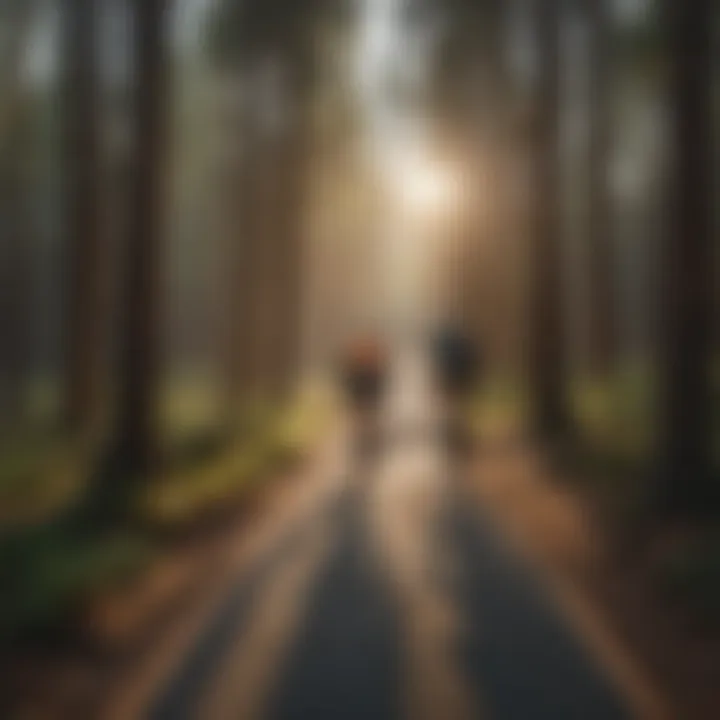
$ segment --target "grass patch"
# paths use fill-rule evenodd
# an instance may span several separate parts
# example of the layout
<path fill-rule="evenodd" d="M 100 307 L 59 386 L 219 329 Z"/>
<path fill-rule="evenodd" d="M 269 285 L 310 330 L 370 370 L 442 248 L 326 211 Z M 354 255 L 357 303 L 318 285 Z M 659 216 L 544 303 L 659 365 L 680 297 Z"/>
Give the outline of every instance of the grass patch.
<path fill-rule="evenodd" d="M 314 381 L 304 386 L 297 399 L 281 421 L 278 430 L 278 440 L 280 444 L 288 447 L 291 452 L 301 452 L 315 444 L 327 429 L 335 411 L 335 397 L 330 387 L 319 381 Z"/>
<path fill-rule="evenodd" d="M 604 454 L 621 465 L 639 468 L 646 464 L 651 455 L 655 428 L 655 410 L 653 394 L 653 382 L 649 373 L 636 369 L 617 372 L 614 377 L 604 381 L 598 381 L 585 378 L 576 379 L 571 386 L 572 409 L 579 435 L 585 443 L 593 447 L 598 454 Z"/>
<path fill-rule="evenodd" d="M 523 386 L 517 381 L 512 379 L 494 377 L 484 384 L 471 400 L 469 411 L 473 431 L 482 438 L 493 437 L 523 427 L 525 421 L 527 406 L 527 399 Z"/>
<path fill-rule="evenodd" d="M 169 473 L 153 482 L 138 500 L 138 512 L 142 519 L 152 526 L 164 529 L 180 529 L 225 506 L 230 502 L 235 503 L 243 499 L 259 482 L 263 475 L 271 470 L 277 458 L 277 452 L 272 441 L 261 442 L 256 441 L 229 449 L 219 457 L 202 464 L 198 467 Z"/>
<path fill-rule="evenodd" d="M 241 420 L 239 440 L 226 441 L 221 450 L 209 454 L 200 462 L 189 465 L 173 464 L 167 472 L 150 485 L 138 500 L 138 511 L 142 519 L 152 526 L 164 529 L 180 529 L 212 515 L 218 511 L 242 503 L 269 475 L 299 458 L 307 448 L 313 444 L 325 429 L 330 415 L 330 405 L 326 395 L 313 388 L 305 391 L 289 409 L 278 409 L 265 404 L 257 404 L 246 409 Z"/>
<path fill-rule="evenodd" d="M 83 489 L 89 470 L 89 456 L 82 449 L 73 446 L 60 434 L 47 431 L 39 432 L 25 432 L 13 438 L 8 438 L 0 449 L 0 524 L 6 528 L 40 521 L 56 514 L 72 500 Z"/>
<path fill-rule="evenodd" d="M 194 444 L 198 437 L 207 437 L 217 432 L 220 422 L 220 406 L 219 393 L 210 373 L 187 372 L 175 373 L 165 382 L 161 396 L 159 412 L 161 426 L 163 430 L 162 441 L 169 455 L 173 455 Z"/>

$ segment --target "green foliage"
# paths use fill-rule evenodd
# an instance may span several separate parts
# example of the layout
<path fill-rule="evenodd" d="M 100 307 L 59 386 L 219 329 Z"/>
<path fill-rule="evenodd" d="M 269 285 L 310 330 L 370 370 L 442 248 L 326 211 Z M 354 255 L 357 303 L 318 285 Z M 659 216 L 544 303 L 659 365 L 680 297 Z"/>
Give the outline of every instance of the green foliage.
<path fill-rule="evenodd" d="M 647 509 L 650 490 L 648 472 L 652 455 L 654 438 L 654 388 L 652 375 L 646 366 L 625 368 L 602 380 L 584 376 L 576 377 L 571 384 L 570 393 L 574 423 L 574 435 L 556 452 L 555 459 L 564 470 L 563 476 L 588 488 L 603 511 L 623 528 L 632 528 Z"/>
<path fill-rule="evenodd" d="M 160 420 L 163 431 L 163 443 L 171 457 L 179 451 L 183 451 L 199 437 L 207 437 L 215 431 L 220 420 L 218 409 L 218 394 L 210 373 L 188 372 L 175 372 L 166 381 L 160 404 Z"/>
<path fill-rule="evenodd" d="M 302 3 L 295 0 L 220 0 L 213 8 L 206 29 L 206 48 L 211 58 L 220 65 L 242 66 L 256 57 L 292 52 L 307 44 L 315 27 L 331 13 L 337 19 L 342 18 L 347 10 L 344 0 L 306 0 Z"/>
<path fill-rule="evenodd" d="M 480 438 L 494 437 L 517 429 L 522 426 L 526 407 L 526 400 L 523 387 L 517 380 L 505 377 L 494 377 L 488 379 L 471 402 L 470 414 L 472 426 Z"/>
<path fill-rule="evenodd" d="M 580 435 L 599 451 L 615 456 L 617 460 L 630 466 L 641 467 L 649 457 L 652 449 L 654 427 L 653 380 L 651 373 L 644 368 L 628 368 L 605 380 L 600 381 L 588 378 L 577 378 L 573 384 L 571 394 Z"/>
<path fill-rule="evenodd" d="M 556 451 L 555 458 L 575 481 L 587 484 L 617 517 L 632 522 L 645 501 L 644 471 L 651 455 L 653 435 L 653 378 L 646 368 L 629 368 L 602 382 L 583 377 L 574 379 L 570 391 L 576 433 Z M 515 433 L 525 425 L 527 418 L 527 397 L 522 383 L 510 377 L 490 377 L 473 402 L 472 417 L 475 430 L 480 438 L 491 439 Z"/>
<path fill-rule="evenodd" d="M 218 431 L 217 418 L 209 413 L 210 397 L 208 382 L 190 382 L 187 376 L 170 384 L 164 406 L 171 462 L 163 473 L 147 480 L 134 500 L 135 519 L 143 522 L 109 534 L 106 530 L 88 527 L 76 518 L 58 519 L 72 498 L 85 491 L 90 473 L 86 455 L 57 435 L 32 433 L 15 438 L 0 450 L 0 505 L 7 516 L 0 517 L 5 532 L 0 541 L 0 642 L 55 627 L 71 617 L 96 595 L 128 579 L 152 560 L 152 545 L 138 527 L 154 530 L 188 531 L 220 512 L 243 506 L 263 484 L 319 436 L 327 416 L 327 397 L 315 389 L 305 391 L 289 409 L 259 402 L 245 409 L 240 436 L 232 437 Z"/>
<path fill-rule="evenodd" d="M 247 407 L 241 417 L 236 438 L 226 438 L 226 445 L 217 452 L 204 454 L 199 462 L 187 466 L 177 465 L 150 485 L 138 500 L 138 513 L 149 525 L 168 530 L 177 530 L 197 523 L 215 514 L 240 505 L 271 475 L 299 457 L 308 446 L 316 440 L 325 425 L 328 406 L 326 397 L 315 390 L 305 392 L 291 408 L 280 408 L 267 403 L 257 402 Z"/>
<path fill-rule="evenodd" d="M 10 640 L 31 631 L 42 630 L 65 619 L 95 594 L 127 579 L 131 573 L 138 571 L 149 558 L 149 546 L 138 538 L 120 535 L 105 537 L 92 536 L 59 523 L 16 533 L 0 541 L 0 585 L 4 589 L 0 596 L 0 640 Z"/>
<path fill-rule="evenodd" d="M 268 445 L 257 443 L 241 449 L 236 449 L 206 462 L 195 468 L 176 471 L 152 483 L 138 500 L 137 509 L 140 516 L 151 526 L 167 530 L 178 530 L 191 525 L 221 509 L 226 509 L 228 502 L 239 503 L 256 484 L 262 471 L 267 469 Z"/>
<path fill-rule="evenodd" d="M 0 449 L 0 525 L 11 526 L 40 520 L 59 511 L 83 488 L 88 472 L 88 458 L 80 449 L 72 446 L 64 437 L 49 431 L 28 432 L 7 439 Z"/>

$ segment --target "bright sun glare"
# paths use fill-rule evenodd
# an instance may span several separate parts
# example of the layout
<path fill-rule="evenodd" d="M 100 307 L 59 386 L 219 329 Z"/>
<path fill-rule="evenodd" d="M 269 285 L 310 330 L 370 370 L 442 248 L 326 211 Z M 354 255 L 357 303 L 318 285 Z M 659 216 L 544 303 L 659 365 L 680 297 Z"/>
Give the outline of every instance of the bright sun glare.
<path fill-rule="evenodd" d="M 400 200 L 405 210 L 424 219 L 446 214 L 456 210 L 461 199 L 462 185 L 458 176 L 447 167 L 438 161 L 417 152 L 403 158 L 397 167 L 396 184 Z"/>

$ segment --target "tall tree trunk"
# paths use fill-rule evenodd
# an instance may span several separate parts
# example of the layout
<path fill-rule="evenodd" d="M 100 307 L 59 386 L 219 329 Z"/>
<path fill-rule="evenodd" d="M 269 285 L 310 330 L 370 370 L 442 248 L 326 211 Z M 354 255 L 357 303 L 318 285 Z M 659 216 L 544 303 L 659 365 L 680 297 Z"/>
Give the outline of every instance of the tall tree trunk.
<path fill-rule="evenodd" d="M 280 398 L 280 373 L 282 348 L 280 340 L 282 331 L 282 293 L 283 247 L 290 210 L 285 204 L 283 190 L 286 170 L 282 139 L 274 135 L 267 139 L 264 153 L 262 214 L 260 237 L 260 252 L 256 255 L 257 269 L 262 279 L 259 287 L 257 352 L 259 389 L 264 400 L 276 403 Z"/>
<path fill-rule="evenodd" d="M 22 87 L 21 72 L 21 59 L 27 43 L 34 7 L 31 2 L 16 2 L 6 8 L 1 20 L 14 29 L 0 60 L 0 89 L 4 101 L 0 119 L 0 216 L 3 220 L 0 230 L 0 425 L 18 422 L 23 410 L 23 395 L 29 358 L 29 311 L 31 263 L 30 224 L 27 190 L 27 172 L 30 123 L 28 98 Z"/>
<path fill-rule="evenodd" d="M 28 365 L 30 361 L 30 321 L 28 315 L 30 308 L 32 266 L 31 223 L 26 172 L 28 145 L 26 136 L 28 117 L 19 106 L 15 110 L 17 124 L 11 129 L 8 138 L 10 145 L 3 148 L 2 166 L 0 170 L 0 214 L 3 218 L 0 243 L 0 424 L 5 422 L 16 423 L 23 418 L 24 408 L 23 400 L 28 378 Z"/>
<path fill-rule="evenodd" d="M 279 311 L 279 327 L 278 340 L 279 348 L 278 385 L 282 399 L 288 399 L 297 385 L 300 362 L 303 309 L 302 284 L 305 239 L 304 235 L 305 221 L 307 177 L 306 177 L 309 136 L 307 113 L 307 89 L 293 79 L 292 98 L 288 129 L 283 141 L 281 200 L 286 210 L 279 247 L 278 307 Z"/>
<path fill-rule="evenodd" d="M 305 313 L 305 297 L 303 281 L 306 271 L 308 190 L 310 183 L 309 175 L 314 141 L 312 117 L 313 102 L 318 85 L 318 56 L 312 33 L 304 29 L 291 45 L 288 71 L 290 103 L 286 156 L 288 223 L 284 251 L 282 286 L 282 306 L 284 310 L 282 339 L 283 343 L 281 375 L 282 386 L 285 397 L 289 397 L 298 387 L 301 372 Z"/>
<path fill-rule="evenodd" d="M 260 178 L 262 198 L 258 203 L 260 251 L 255 257 L 257 265 L 254 272 L 261 280 L 257 288 L 256 311 L 256 376 L 261 395 L 274 403 L 281 403 L 287 400 L 295 385 L 299 361 L 301 306 L 300 275 L 302 271 L 302 258 L 306 179 L 305 175 L 308 126 L 306 115 L 310 88 L 306 80 L 307 68 L 300 66 L 306 61 L 295 48 L 287 58 L 282 58 L 283 75 L 275 78 L 285 114 L 280 128 L 265 140 Z"/>
<path fill-rule="evenodd" d="M 226 303 L 222 309 L 225 328 L 224 372 L 226 388 L 226 409 L 227 423 L 230 429 L 236 424 L 241 410 L 251 398 L 253 389 L 254 329 L 253 289 L 256 278 L 255 258 L 257 254 L 256 217 L 258 194 L 256 171 L 257 159 L 252 122 L 243 121 L 244 134 L 242 151 L 231 171 L 232 178 L 228 188 L 228 206 L 229 226 L 227 236 L 227 249 L 223 273 L 224 277 Z"/>
<path fill-rule="evenodd" d="M 563 310 L 563 290 L 561 238 L 559 141 L 560 88 L 559 77 L 559 0 L 539 0 L 535 4 L 538 67 L 534 147 L 534 225 L 532 229 L 530 351 L 530 384 L 534 430 L 543 439 L 557 439 L 569 429 L 566 395 L 565 340 Z"/>
<path fill-rule="evenodd" d="M 591 0 L 588 4 L 589 12 L 590 86 L 589 219 L 589 280 L 590 310 L 589 347 L 592 370 L 598 377 L 607 377 L 612 370 L 616 355 L 616 341 L 615 304 L 613 283 L 614 271 L 614 259 L 608 175 L 610 146 L 611 102 L 609 91 L 609 74 L 610 70 L 609 37 L 610 29 L 609 6 L 607 0 Z"/>
<path fill-rule="evenodd" d="M 713 244 L 713 112 L 711 75 L 713 12 L 715 3 L 710 0 L 675 2 L 666 2 L 666 19 L 672 58 L 672 112 L 673 152 L 671 205 L 674 215 L 662 254 L 664 281 L 661 290 L 662 323 L 660 444 L 662 500 L 668 508 L 680 512 L 703 508 L 711 490 L 711 403 L 710 358 L 712 346 L 712 312 L 714 251 Z"/>
<path fill-rule="evenodd" d="M 147 473 L 157 459 L 158 437 L 156 406 L 160 372 L 161 329 L 160 324 L 162 238 L 162 224 L 165 186 L 164 179 L 168 129 L 166 123 L 168 77 L 168 64 L 164 36 L 167 5 L 166 0 L 133 0 L 136 40 L 135 121 L 133 169 L 130 193 L 129 225 L 125 250 L 126 254 L 123 303 L 124 315 L 121 339 L 122 362 L 120 372 L 118 434 L 119 461 L 128 472 L 139 475 Z"/>
<path fill-rule="evenodd" d="M 68 246 L 67 305 L 65 417 L 67 425 L 72 432 L 84 432 L 92 425 L 97 402 L 101 339 L 100 294 L 100 214 L 98 92 L 96 41 L 98 35 L 97 18 L 97 2 L 93 0 L 65 0 L 65 46 L 67 69 L 65 101 L 67 105 L 66 156 L 70 179 L 68 191 Z"/>
<path fill-rule="evenodd" d="M 286 254 L 286 296 L 285 305 L 287 309 L 283 380 L 286 394 L 290 394 L 297 389 L 300 379 L 303 333 L 305 312 L 303 279 L 305 272 L 307 188 L 308 182 L 309 139 L 307 124 L 303 119 L 299 130 L 294 140 L 290 161 L 293 168 L 291 187 L 294 220 Z"/>
<path fill-rule="evenodd" d="M 249 250 L 248 267 L 250 274 L 250 299 L 248 331 L 248 342 L 251 354 L 251 399 L 255 404 L 268 401 L 277 362 L 273 345 L 273 337 L 277 330 L 276 297 L 277 293 L 276 280 L 276 262 L 277 228 L 280 212 L 277 200 L 276 183 L 277 169 L 275 160 L 278 152 L 268 137 L 262 137 L 258 143 L 256 164 L 254 163 L 254 207 L 252 211 L 252 237 Z"/>

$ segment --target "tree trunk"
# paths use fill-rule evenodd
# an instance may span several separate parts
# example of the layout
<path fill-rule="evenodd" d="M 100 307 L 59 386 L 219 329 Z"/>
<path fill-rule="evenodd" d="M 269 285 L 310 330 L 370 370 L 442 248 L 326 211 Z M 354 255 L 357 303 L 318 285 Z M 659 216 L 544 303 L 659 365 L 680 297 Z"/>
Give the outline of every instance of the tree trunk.
<path fill-rule="evenodd" d="M 86 432 L 92 424 L 97 403 L 101 340 L 100 287 L 100 212 L 98 94 L 96 43 L 98 33 L 96 0 L 66 0 L 64 13 L 67 71 L 67 85 L 65 99 L 67 105 L 66 160 L 69 170 L 67 237 L 68 246 L 67 303 L 65 418 L 68 428 L 74 432 Z"/>
<path fill-rule="evenodd" d="M 0 80 L 4 103 L 0 119 L 0 215 L 3 219 L 0 236 L 0 425 L 17 423 L 23 412 L 23 397 L 29 360 L 29 311 L 31 264 L 30 220 L 27 193 L 27 170 L 29 145 L 30 117 L 28 113 L 28 98 L 22 87 L 21 72 L 21 58 L 26 46 L 33 13 L 33 5 L 16 3 L 7 9 L 2 20 L 15 30 L 1 59 Z"/>
<path fill-rule="evenodd" d="M 228 212 L 230 223 L 228 230 L 224 274 L 226 304 L 222 309 L 225 320 L 226 334 L 224 361 L 226 388 L 226 409 L 227 423 L 230 429 L 237 424 L 239 412 L 252 396 L 253 387 L 254 330 L 253 317 L 254 313 L 253 298 L 256 268 L 254 267 L 258 241 L 256 234 L 257 186 L 256 168 L 257 162 L 251 123 L 244 121 L 243 152 L 233 169 L 228 196 Z"/>
<path fill-rule="evenodd" d="M 563 310 L 563 292 L 560 207 L 559 125 L 560 101 L 559 66 L 559 13 L 558 0 L 537 0 L 535 12 L 537 43 L 538 70 L 535 125 L 534 202 L 531 261 L 530 384 L 534 429 L 541 438 L 551 440 L 562 436 L 569 428 L 566 394 L 565 341 Z"/>
<path fill-rule="evenodd" d="M 290 120 L 291 124 L 283 141 L 281 199 L 286 211 L 279 246 L 279 266 L 278 289 L 279 329 L 278 339 L 279 347 L 278 386 L 282 398 L 287 400 L 297 385 L 300 362 L 303 307 L 301 278 L 303 272 L 305 216 L 307 179 L 306 175 L 308 138 L 309 131 L 306 116 L 307 99 L 302 87 L 291 92 L 294 97 Z"/>
<path fill-rule="evenodd" d="M 158 438 L 156 407 L 160 370 L 161 326 L 160 319 L 163 207 L 164 203 L 166 146 L 168 131 L 166 124 L 168 69 L 164 35 L 167 4 L 166 0 L 133 0 L 136 38 L 135 121 L 132 185 L 130 189 L 129 226 L 126 240 L 123 308 L 124 314 L 121 338 L 121 362 L 119 387 L 118 460 L 126 471 L 141 476 L 151 470 L 157 458 Z"/>
<path fill-rule="evenodd" d="M 615 303 L 613 282 L 614 272 L 614 257 L 608 175 L 610 148 L 611 102 L 609 91 L 610 58 L 609 53 L 609 9 L 607 0 L 590 0 L 589 5 L 590 91 L 589 213 L 589 293 L 590 307 L 589 352 L 593 373 L 599 377 L 607 377 L 612 370 L 616 356 L 616 342 Z"/>
<path fill-rule="evenodd" d="M 660 368 L 661 409 L 660 419 L 661 499 L 666 508 L 679 512 L 700 510 L 705 506 L 711 492 L 711 398 L 710 359 L 712 347 L 712 312 L 714 251 L 713 244 L 713 112 L 711 75 L 713 13 L 714 3 L 710 0 L 697 0 L 691 3 L 667 1 L 666 8 L 673 66 L 672 79 L 672 119 L 673 147 L 671 205 L 674 215 L 662 254 L 664 281 L 659 307 L 663 309 L 661 318 L 662 346 Z"/>
<path fill-rule="evenodd" d="M 261 250 L 256 257 L 257 266 L 255 272 L 261 279 L 256 295 L 257 317 L 256 375 L 261 393 L 270 401 L 281 403 L 287 401 L 296 383 L 300 352 L 300 325 L 302 318 L 301 283 L 306 179 L 305 175 L 308 128 L 306 110 L 311 87 L 305 78 L 308 69 L 299 67 L 306 61 L 295 48 L 288 60 L 283 58 L 284 72 L 277 89 L 282 95 L 285 114 L 282 127 L 266 139 L 260 176 L 262 199 L 257 204 L 260 210 L 259 234 Z"/>
<path fill-rule="evenodd" d="M 253 198 L 251 241 L 249 250 L 248 265 L 250 276 L 250 292 L 248 334 L 248 343 L 251 355 L 250 369 L 252 402 L 267 402 L 277 362 L 274 352 L 273 337 L 277 330 L 276 298 L 277 294 L 276 280 L 277 266 L 275 254 L 277 242 L 277 227 L 280 213 L 286 212 L 278 207 L 276 187 L 276 162 L 277 152 L 273 143 L 264 136 L 258 143 L 257 160 L 254 166 L 253 181 L 255 185 Z"/>
<path fill-rule="evenodd" d="M 314 138 L 313 133 L 312 106 L 317 86 L 318 59 L 311 35 L 301 34 L 292 45 L 288 70 L 290 93 L 290 125 L 288 133 L 286 158 L 288 222 L 286 239 L 284 245 L 284 266 L 282 305 L 284 309 L 283 330 L 283 364 L 281 368 L 281 378 L 284 395 L 288 398 L 296 390 L 301 379 L 303 336 L 306 306 L 303 281 L 306 271 L 308 190 L 310 181 L 309 174 Z"/>

